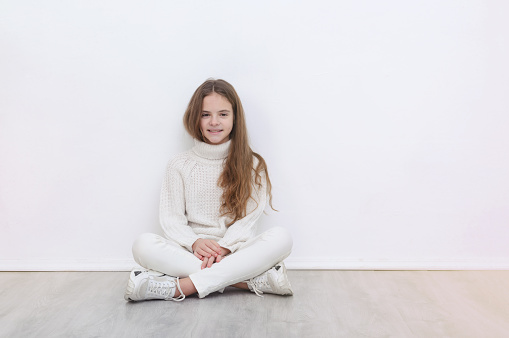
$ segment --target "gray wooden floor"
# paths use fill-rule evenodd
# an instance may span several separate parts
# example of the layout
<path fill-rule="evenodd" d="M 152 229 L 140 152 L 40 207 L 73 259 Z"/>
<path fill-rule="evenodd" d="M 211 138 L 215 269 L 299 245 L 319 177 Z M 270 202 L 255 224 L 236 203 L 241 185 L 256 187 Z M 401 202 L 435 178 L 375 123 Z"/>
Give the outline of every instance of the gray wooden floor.
<path fill-rule="evenodd" d="M 191 297 L 182 302 L 156 301 L 129 303 L 122 300 L 128 272 L 0 272 L 0 337 L 315 337 L 509 337 L 509 271 L 288 271 L 295 293 L 292 298 L 270 295 L 260 298 L 251 293 L 228 287 L 223 295 L 216 293 L 202 299 Z"/>

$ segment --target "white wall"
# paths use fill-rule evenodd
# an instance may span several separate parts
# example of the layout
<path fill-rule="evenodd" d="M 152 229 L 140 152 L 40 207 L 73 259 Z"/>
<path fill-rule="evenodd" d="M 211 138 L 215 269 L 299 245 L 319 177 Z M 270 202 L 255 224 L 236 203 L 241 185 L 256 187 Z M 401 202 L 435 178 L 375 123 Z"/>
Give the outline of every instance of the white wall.
<path fill-rule="evenodd" d="M 133 239 L 142 232 L 158 232 L 158 195 L 166 160 L 192 145 L 182 126 L 181 117 L 193 90 L 208 77 L 224 78 L 236 87 L 245 105 L 253 148 L 267 159 L 274 188 L 274 204 L 281 211 L 262 218 L 261 229 L 280 224 L 293 231 L 295 245 L 287 265 L 294 268 L 509 268 L 509 98 L 508 4 L 501 1 L 247 1 L 11 1 L 0 2 L 0 269 L 14 270 L 89 269 L 129 269 L 132 264 L 130 249 Z"/>

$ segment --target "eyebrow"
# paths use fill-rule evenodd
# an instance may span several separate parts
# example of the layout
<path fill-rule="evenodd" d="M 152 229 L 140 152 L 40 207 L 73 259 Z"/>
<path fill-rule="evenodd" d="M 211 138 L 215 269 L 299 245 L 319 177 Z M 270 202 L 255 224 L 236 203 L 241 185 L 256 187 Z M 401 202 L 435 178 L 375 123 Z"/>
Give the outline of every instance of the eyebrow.
<path fill-rule="evenodd" d="M 223 110 L 217 111 L 221 113 L 222 112 L 231 112 L 229 110 L 225 109 Z M 201 112 L 212 113 L 210 111 L 204 110 Z"/>

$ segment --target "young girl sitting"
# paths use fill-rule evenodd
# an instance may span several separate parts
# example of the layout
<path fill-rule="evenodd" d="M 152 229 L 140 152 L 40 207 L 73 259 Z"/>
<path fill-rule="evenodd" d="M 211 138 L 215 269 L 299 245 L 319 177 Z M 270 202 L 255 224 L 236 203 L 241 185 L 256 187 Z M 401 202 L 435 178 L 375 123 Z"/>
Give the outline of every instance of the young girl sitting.
<path fill-rule="evenodd" d="M 135 269 L 131 271 L 125 295 L 125 300 L 134 301 L 157 299 L 182 301 L 186 296 L 196 293 L 202 298 L 215 291 L 222 291 L 228 285 L 252 291 L 258 295 L 265 293 L 284 295 L 293 294 L 283 261 L 291 252 L 292 240 L 288 231 L 281 227 L 275 227 L 256 236 L 256 223 L 268 202 L 272 206 L 271 185 L 265 161 L 260 155 L 252 151 L 249 145 L 243 108 L 240 99 L 232 85 L 223 80 L 206 80 L 193 94 L 184 116 L 185 128 L 194 139 L 195 145 L 191 150 L 178 155 L 168 163 L 160 198 L 160 220 L 165 237 L 150 233 L 142 234 L 133 244 L 134 260 L 145 269 Z"/>

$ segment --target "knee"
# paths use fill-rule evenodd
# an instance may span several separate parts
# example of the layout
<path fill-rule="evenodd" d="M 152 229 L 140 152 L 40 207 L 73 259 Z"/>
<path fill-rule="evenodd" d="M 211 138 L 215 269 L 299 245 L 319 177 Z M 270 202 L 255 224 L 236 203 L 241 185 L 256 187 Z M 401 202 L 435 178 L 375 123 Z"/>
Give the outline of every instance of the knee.
<path fill-rule="evenodd" d="M 293 244 L 293 240 L 290 232 L 286 228 L 278 226 L 278 227 L 271 228 L 269 231 L 272 237 L 273 235 L 277 240 L 278 246 L 282 248 L 285 252 L 291 252 Z"/>
<path fill-rule="evenodd" d="M 137 262 L 138 258 L 143 256 L 143 255 L 149 248 L 153 247 L 154 244 L 156 240 L 157 236 L 156 234 L 148 233 L 144 233 L 138 237 L 134 242 L 132 248 L 132 252 L 134 257 Z"/>

